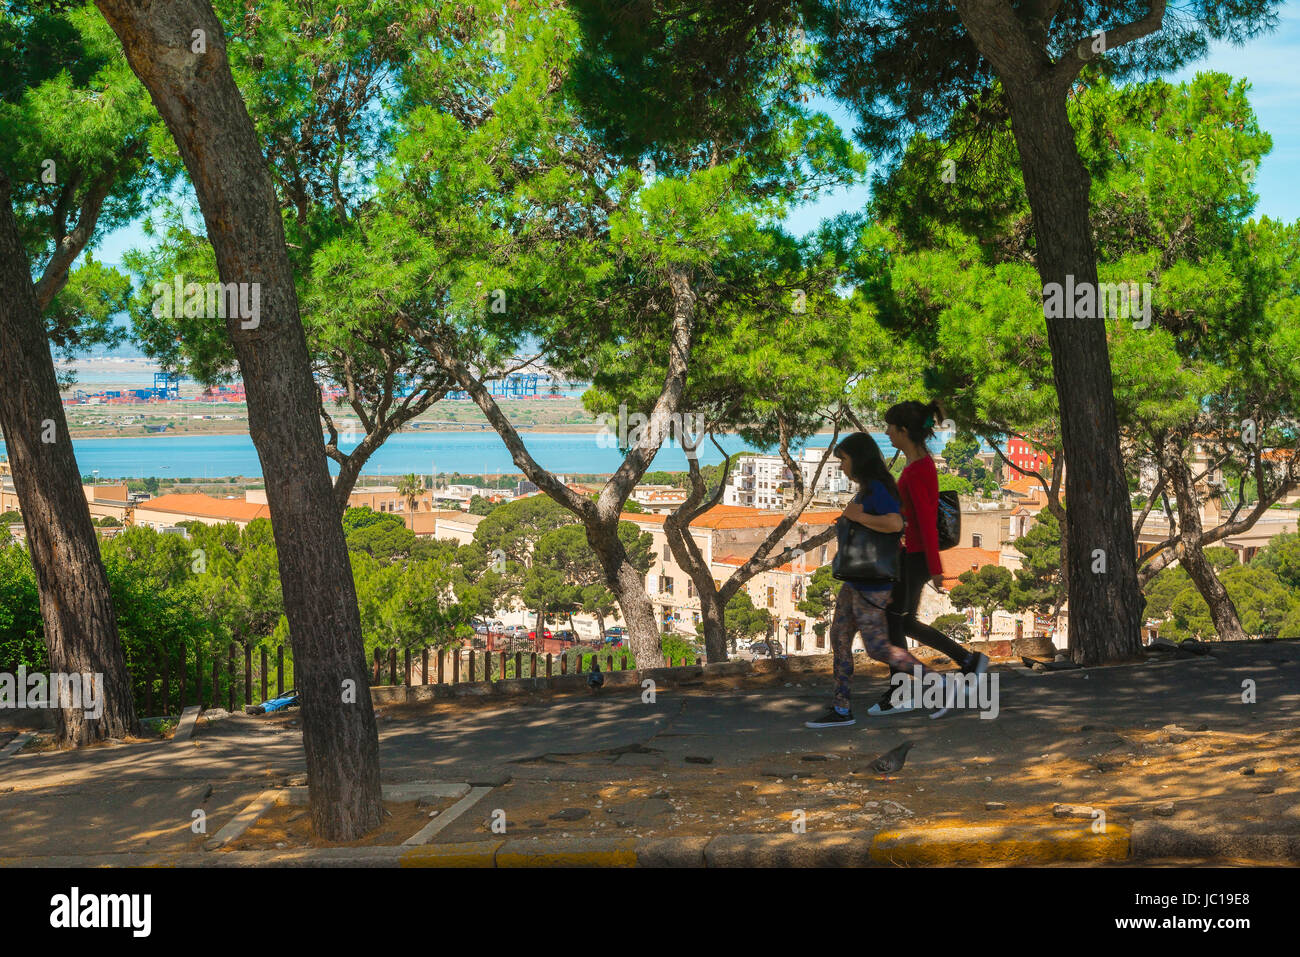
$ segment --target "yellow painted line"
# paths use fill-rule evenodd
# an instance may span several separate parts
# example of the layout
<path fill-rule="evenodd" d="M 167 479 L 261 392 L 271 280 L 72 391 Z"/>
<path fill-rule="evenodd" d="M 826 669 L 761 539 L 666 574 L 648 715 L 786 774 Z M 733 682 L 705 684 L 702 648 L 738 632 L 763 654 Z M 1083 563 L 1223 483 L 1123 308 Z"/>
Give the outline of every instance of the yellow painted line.
<path fill-rule="evenodd" d="M 1129 857 L 1130 830 L 1126 827 L 1110 823 L 1103 834 L 1092 833 L 1091 824 L 1072 827 L 1033 828 L 1000 827 L 906 828 L 882 831 L 873 838 L 870 854 L 875 863 L 905 865 L 943 865 L 968 862 L 1037 864 L 1064 861 L 1094 861 L 1123 860 Z"/>
<path fill-rule="evenodd" d="M 583 847 L 587 842 L 579 840 L 572 841 L 573 849 L 555 850 L 555 845 L 548 842 L 537 842 L 537 848 L 530 847 L 534 842 L 517 841 L 510 842 L 506 849 L 496 854 L 496 867 L 637 867 L 638 861 L 635 850 L 636 840 L 629 838 L 606 842 L 602 840 L 597 847 Z"/>
<path fill-rule="evenodd" d="M 412 846 L 401 854 L 398 861 L 400 867 L 490 868 L 495 866 L 494 861 L 497 850 L 506 843 L 504 839 L 499 840 L 435 845 L 422 845 Z"/>

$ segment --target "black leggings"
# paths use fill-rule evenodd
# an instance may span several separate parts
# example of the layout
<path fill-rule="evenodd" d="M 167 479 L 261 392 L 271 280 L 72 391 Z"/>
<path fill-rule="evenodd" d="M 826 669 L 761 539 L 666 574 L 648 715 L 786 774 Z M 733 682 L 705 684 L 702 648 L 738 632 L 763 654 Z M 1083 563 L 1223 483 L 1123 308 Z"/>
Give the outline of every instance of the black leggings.
<path fill-rule="evenodd" d="M 899 648 L 906 649 L 905 635 L 946 655 L 960 666 L 968 661 L 968 652 L 958 643 L 933 627 L 915 620 L 922 589 L 930 578 L 925 553 L 902 551 L 900 558 L 900 576 L 891 593 L 886 609 L 889 642 Z"/>

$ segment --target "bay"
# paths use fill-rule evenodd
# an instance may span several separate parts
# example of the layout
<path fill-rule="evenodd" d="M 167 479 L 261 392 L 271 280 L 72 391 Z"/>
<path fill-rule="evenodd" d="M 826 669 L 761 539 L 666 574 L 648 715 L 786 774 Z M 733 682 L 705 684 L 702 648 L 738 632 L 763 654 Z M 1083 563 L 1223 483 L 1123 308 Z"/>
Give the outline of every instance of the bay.
<path fill-rule="evenodd" d="M 99 480 L 154 476 L 166 478 L 218 478 L 226 476 L 261 477 L 262 467 L 249 435 L 167 436 L 75 439 L 74 448 L 80 472 L 85 476 L 98 470 Z M 368 462 L 363 477 L 377 475 L 452 473 L 472 474 L 519 473 L 506 447 L 494 431 L 476 432 L 407 432 L 391 437 Z M 601 448 L 598 433 L 555 433 L 522 433 L 526 447 L 541 466 L 559 474 L 608 473 L 618 468 L 624 458 L 617 448 Z M 660 449 L 652 465 L 652 470 L 685 471 L 688 466 L 684 451 L 674 442 Z M 720 436 L 719 443 L 728 454 L 751 448 L 740 436 Z M 700 451 L 701 465 L 720 464 L 722 457 L 710 441 Z M 883 433 L 872 433 L 887 458 L 895 452 Z M 823 449 L 830 436 L 813 437 L 808 447 Z M 337 463 L 329 462 L 331 474 L 337 474 Z M 943 436 L 932 445 L 941 448 Z"/>

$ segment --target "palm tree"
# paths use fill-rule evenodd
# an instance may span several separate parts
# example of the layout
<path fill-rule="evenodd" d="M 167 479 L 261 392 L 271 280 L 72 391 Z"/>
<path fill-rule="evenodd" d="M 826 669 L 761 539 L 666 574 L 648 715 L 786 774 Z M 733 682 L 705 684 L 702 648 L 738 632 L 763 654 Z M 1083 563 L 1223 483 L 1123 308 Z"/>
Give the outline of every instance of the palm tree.
<path fill-rule="evenodd" d="M 414 524 L 413 517 L 417 501 L 423 494 L 425 490 L 425 485 L 421 476 L 412 473 L 404 476 L 400 479 L 397 489 L 399 496 L 405 500 L 408 506 L 408 510 L 411 514 L 410 525 L 412 531 L 414 531 Z"/>

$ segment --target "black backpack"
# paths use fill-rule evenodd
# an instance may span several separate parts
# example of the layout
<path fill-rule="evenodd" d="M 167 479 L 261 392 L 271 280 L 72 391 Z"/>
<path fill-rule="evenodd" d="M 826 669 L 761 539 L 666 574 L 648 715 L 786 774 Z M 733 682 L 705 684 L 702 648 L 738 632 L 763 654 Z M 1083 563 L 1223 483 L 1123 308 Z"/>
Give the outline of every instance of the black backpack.
<path fill-rule="evenodd" d="M 937 511 L 938 546 L 941 551 L 957 547 L 961 536 L 961 512 L 959 495 L 955 490 L 939 491 Z M 901 451 L 895 454 L 889 464 L 890 470 Z"/>
<path fill-rule="evenodd" d="M 938 546 L 940 550 L 945 550 L 955 547 L 959 543 L 961 535 L 961 512 L 959 494 L 953 490 L 939 492 L 937 523 L 938 527 Z"/>

